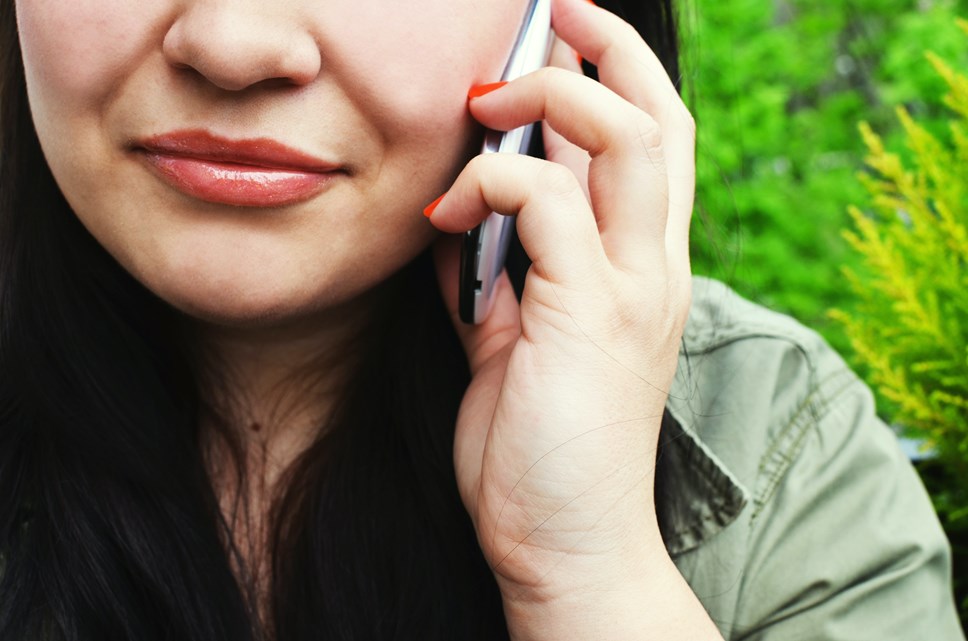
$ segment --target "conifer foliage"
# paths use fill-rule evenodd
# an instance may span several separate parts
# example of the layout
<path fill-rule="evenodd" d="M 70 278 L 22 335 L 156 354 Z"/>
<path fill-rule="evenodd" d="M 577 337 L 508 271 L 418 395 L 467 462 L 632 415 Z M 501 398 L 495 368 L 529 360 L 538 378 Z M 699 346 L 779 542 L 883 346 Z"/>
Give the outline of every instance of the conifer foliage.
<path fill-rule="evenodd" d="M 843 325 L 859 365 L 876 390 L 883 414 L 929 448 L 935 473 L 925 480 L 955 547 L 956 567 L 964 561 L 964 550 L 959 550 L 968 532 L 968 77 L 929 51 L 927 58 L 949 87 L 943 103 L 952 111 L 947 133 L 934 134 L 917 122 L 903 106 L 896 113 L 905 133 L 906 151 L 902 154 L 890 152 L 866 122 L 859 129 L 869 152 L 865 160 L 868 169 L 859 176 L 869 195 L 868 208 L 849 208 L 854 227 L 843 234 L 862 259 L 860 268 L 842 270 L 857 301 L 850 310 L 835 310 L 831 315 Z M 959 27 L 968 35 L 968 21 L 958 20 Z M 963 592 L 966 577 L 957 577 Z"/>

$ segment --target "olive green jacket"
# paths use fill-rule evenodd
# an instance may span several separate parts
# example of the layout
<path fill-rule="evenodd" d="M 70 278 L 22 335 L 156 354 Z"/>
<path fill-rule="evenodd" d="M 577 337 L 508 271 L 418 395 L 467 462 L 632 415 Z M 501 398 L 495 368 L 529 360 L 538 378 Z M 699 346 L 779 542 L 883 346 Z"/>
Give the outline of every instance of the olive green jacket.
<path fill-rule="evenodd" d="M 924 488 L 891 431 L 875 415 L 871 393 L 817 334 L 786 317 L 749 303 L 715 281 L 697 278 L 677 376 L 671 391 L 657 469 L 659 516 L 666 544 L 677 565 L 727 640 L 787 641 L 810 640 L 906 640 L 951 641 L 964 639 L 955 611 L 952 592 L 950 549 Z"/>

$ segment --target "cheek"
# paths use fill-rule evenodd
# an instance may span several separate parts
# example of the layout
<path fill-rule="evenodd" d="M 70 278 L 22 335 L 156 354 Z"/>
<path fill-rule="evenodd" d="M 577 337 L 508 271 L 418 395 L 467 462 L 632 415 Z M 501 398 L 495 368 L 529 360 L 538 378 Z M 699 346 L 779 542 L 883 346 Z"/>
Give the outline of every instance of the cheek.
<path fill-rule="evenodd" d="M 146 2 L 139 0 L 19 0 L 16 6 L 18 34 L 21 45 L 30 110 L 38 138 L 49 166 L 64 194 L 76 212 L 100 211 L 111 181 L 104 178 L 113 174 L 111 150 L 106 115 L 131 74 L 150 52 L 152 37 L 165 23 L 165 0 Z M 90 225 L 94 218 L 80 216 L 85 225 Z"/>
<path fill-rule="evenodd" d="M 34 105 L 65 104 L 87 104 L 112 93 L 144 49 L 153 24 L 158 24 L 164 2 L 144 2 L 140 0 L 26 0 L 17 3 L 18 28 L 29 90 Z"/>
<path fill-rule="evenodd" d="M 499 79 L 517 31 L 517 24 L 523 11 L 524 0 L 488 0 L 486 10 L 475 0 L 431 0 L 420 3 L 388 3 L 362 2 L 364 8 L 342 14 L 353 16 L 338 25 L 341 41 L 352 46 L 350 50 L 342 49 L 334 63 L 342 67 L 340 75 L 352 83 L 352 96 L 374 119 L 391 144 L 398 138 L 425 142 L 459 134 L 471 124 L 466 105 L 466 95 L 470 86 Z M 412 4 L 420 5 L 417 11 Z"/>

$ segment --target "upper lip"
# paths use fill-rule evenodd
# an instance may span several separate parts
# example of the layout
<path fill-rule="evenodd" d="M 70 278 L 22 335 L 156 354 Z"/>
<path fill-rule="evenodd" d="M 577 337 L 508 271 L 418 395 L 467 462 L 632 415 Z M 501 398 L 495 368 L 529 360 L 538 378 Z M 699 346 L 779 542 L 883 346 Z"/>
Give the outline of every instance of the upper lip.
<path fill-rule="evenodd" d="M 153 153 L 219 162 L 246 165 L 261 168 L 321 173 L 334 171 L 340 169 L 339 165 L 333 164 L 269 138 L 230 139 L 216 135 L 204 130 L 194 129 L 176 131 L 150 136 L 139 141 L 136 146 Z"/>

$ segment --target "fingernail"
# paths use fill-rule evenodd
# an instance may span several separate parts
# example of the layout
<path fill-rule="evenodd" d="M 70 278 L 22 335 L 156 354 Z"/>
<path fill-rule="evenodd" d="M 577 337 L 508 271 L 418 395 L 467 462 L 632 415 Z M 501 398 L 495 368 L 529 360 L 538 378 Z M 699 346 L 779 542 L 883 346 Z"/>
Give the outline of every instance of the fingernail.
<path fill-rule="evenodd" d="M 580 53 L 576 52 L 578 51 L 573 50 L 573 52 L 576 58 L 579 67 L 581 67 L 583 63 L 583 58 Z"/>
<path fill-rule="evenodd" d="M 468 92 L 468 100 L 483 96 L 506 85 L 507 81 L 484 84 L 472 87 Z"/>
<path fill-rule="evenodd" d="M 447 192 L 445 192 L 426 207 L 424 208 L 423 213 L 425 217 L 430 218 L 434 211 L 445 196 L 446 196 Z"/>

